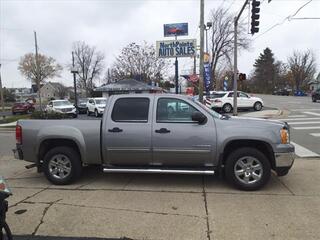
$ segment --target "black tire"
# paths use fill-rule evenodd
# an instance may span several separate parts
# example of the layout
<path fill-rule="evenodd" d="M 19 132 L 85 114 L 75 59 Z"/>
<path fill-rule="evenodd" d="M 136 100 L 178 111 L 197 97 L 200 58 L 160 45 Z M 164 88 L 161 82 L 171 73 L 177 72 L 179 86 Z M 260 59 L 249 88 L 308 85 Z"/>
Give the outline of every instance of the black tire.
<path fill-rule="evenodd" d="M 0 239 L 3 240 L 1 239 L 6 240 L 13 240 L 13 238 L 12 233 L 7 223 L 5 221 L 4 224 L 2 231 L 4 232 L 0 232 Z"/>
<path fill-rule="evenodd" d="M 76 118 L 78 117 L 78 114 L 72 114 L 74 115 L 71 117 Z"/>
<path fill-rule="evenodd" d="M 314 97 L 312 97 L 312 102 L 316 102 L 316 98 Z"/>
<path fill-rule="evenodd" d="M 90 116 L 90 112 L 88 108 L 87 111 L 87 116 Z"/>
<path fill-rule="evenodd" d="M 78 179 L 81 175 L 82 171 L 82 165 L 81 161 L 80 156 L 73 148 L 69 147 L 64 147 L 60 146 L 62 147 L 56 147 L 52 149 L 47 152 L 44 158 L 43 167 L 43 171 L 47 179 L 52 183 L 56 185 L 66 185 L 71 183 Z M 64 165 L 69 167 L 70 169 L 69 174 L 65 174 L 68 176 L 58 178 L 60 177 L 55 176 L 50 169 L 51 168 L 50 163 L 54 163 L 55 159 L 58 155 L 64 156 L 65 158 L 63 159 L 68 159 L 69 161 L 68 165 Z"/>
<path fill-rule="evenodd" d="M 261 111 L 263 106 L 262 107 L 262 103 L 260 102 L 255 102 L 254 107 L 253 107 L 255 111 Z"/>
<path fill-rule="evenodd" d="M 16 112 L 12 112 L 12 115 L 16 115 Z"/>
<path fill-rule="evenodd" d="M 227 103 L 225 104 L 224 104 L 222 108 L 223 112 L 228 113 L 230 113 L 232 110 L 232 105 L 228 103 Z"/>
<path fill-rule="evenodd" d="M 254 148 L 248 147 L 242 147 L 244 148 L 239 148 L 233 151 L 228 157 L 226 161 L 225 168 L 225 175 L 228 182 L 237 188 L 242 190 L 249 191 L 253 191 L 257 190 L 261 188 L 269 181 L 271 174 L 271 169 L 270 162 L 264 154 L 258 150 Z M 256 163 L 255 167 L 260 167 L 260 170 L 251 168 L 251 169 L 246 168 L 246 171 L 243 172 L 243 175 L 236 176 L 236 171 L 242 171 L 237 167 L 239 167 L 238 163 L 242 161 L 247 161 L 248 164 L 248 159 L 254 159 L 252 165 Z M 260 175 L 259 179 L 254 179 L 252 173 L 255 173 L 255 176 Z M 245 174 L 250 175 L 247 177 L 248 181 L 246 184 Z"/>

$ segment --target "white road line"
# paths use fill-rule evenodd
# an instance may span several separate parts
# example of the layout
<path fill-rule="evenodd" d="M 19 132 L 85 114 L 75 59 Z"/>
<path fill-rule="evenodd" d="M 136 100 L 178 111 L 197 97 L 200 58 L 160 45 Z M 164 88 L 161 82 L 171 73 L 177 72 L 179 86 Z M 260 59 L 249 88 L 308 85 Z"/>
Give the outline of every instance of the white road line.
<path fill-rule="evenodd" d="M 315 137 L 320 137 L 320 133 L 311 133 L 309 134 Z"/>
<path fill-rule="evenodd" d="M 300 125 L 315 124 L 320 124 L 320 121 L 308 121 L 310 122 L 306 121 L 304 122 L 288 122 L 288 124 L 293 125 Z"/>
<path fill-rule="evenodd" d="M 288 118 L 300 118 L 305 117 L 308 115 L 289 115 Z"/>
<path fill-rule="evenodd" d="M 281 119 L 277 119 L 275 120 L 286 121 L 294 121 L 309 120 L 320 120 L 320 117 L 316 118 L 318 117 L 312 117 L 308 118 L 291 118 Z"/>
<path fill-rule="evenodd" d="M 300 145 L 293 142 L 291 142 L 295 147 L 295 154 L 300 157 L 319 157 L 320 155 L 311 151 L 308 149 Z"/>
<path fill-rule="evenodd" d="M 320 113 L 308 112 L 303 112 L 303 113 L 316 116 L 320 116 Z"/>
<path fill-rule="evenodd" d="M 320 129 L 320 126 L 315 126 L 313 127 L 292 127 L 293 129 L 298 130 L 307 130 Z"/>
<path fill-rule="evenodd" d="M 307 109 L 301 108 L 299 109 L 290 109 L 290 111 L 320 111 L 320 108 L 311 109 Z"/>

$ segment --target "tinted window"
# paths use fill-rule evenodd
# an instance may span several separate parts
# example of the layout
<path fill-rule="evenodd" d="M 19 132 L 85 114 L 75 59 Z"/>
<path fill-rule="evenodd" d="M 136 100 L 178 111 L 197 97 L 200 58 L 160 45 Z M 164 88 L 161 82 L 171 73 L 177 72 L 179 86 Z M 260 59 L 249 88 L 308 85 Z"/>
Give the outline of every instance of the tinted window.
<path fill-rule="evenodd" d="M 243 97 L 248 98 L 250 97 L 246 94 L 242 92 L 240 92 L 240 97 Z"/>
<path fill-rule="evenodd" d="M 116 122 L 147 122 L 148 120 L 149 104 L 149 99 L 147 98 L 121 98 L 116 101 L 113 108 L 112 115 L 112 120 Z"/>
<path fill-rule="evenodd" d="M 170 98 L 162 98 L 158 100 L 157 107 L 157 122 L 193 122 L 192 119 L 192 114 L 198 110 L 193 107 L 186 102 L 182 100 Z"/>
<path fill-rule="evenodd" d="M 224 97 L 226 93 L 213 93 L 212 95 L 211 93 L 209 97 L 214 99 L 215 98 L 220 98 Z"/>
<path fill-rule="evenodd" d="M 232 93 L 231 91 L 228 95 L 228 97 L 233 97 L 234 95 L 233 91 Z M 239 92 L 237 92 L 237 96 L 239 97 Z"/>

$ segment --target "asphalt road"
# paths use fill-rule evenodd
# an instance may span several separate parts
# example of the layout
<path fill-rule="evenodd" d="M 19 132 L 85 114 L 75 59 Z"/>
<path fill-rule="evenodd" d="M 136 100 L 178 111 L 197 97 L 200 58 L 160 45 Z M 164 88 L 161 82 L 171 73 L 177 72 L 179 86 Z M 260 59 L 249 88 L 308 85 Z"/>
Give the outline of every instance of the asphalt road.
<path fill-rule="evenodd" d="M 256 95 L 263 99 L 266 106 L 272 107 L 276 107 L 284 111 L 284 115 L 280 119 L 289 123 L 291 131 L 291 140 L 296 148 L 296 154 L 300 157 L 320 157 L 320 103 L 319 101 L 315 103 L 311 101 L 311 97 L 278 96 L 266 95 Z"/>

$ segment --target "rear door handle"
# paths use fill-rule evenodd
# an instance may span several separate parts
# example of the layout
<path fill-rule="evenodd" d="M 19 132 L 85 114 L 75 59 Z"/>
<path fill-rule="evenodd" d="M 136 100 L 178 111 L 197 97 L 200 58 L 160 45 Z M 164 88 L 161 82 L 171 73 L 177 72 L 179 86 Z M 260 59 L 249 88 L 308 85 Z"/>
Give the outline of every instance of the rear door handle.
<path fill-rule="evenodd" d="M 155 130 L 156 133 L 170 133 L 170 130 L 169 130 L 165 128 L 162 128 L 158 130 Z"/>
<path fill-rule="evenodd" d="M 115 127 L 112 129 L 108 129 L 109 132 L 115 132 L 115 133 L 119 132 L 123 132 L 123 129 L 117 128 L 119 127 Z"/>

